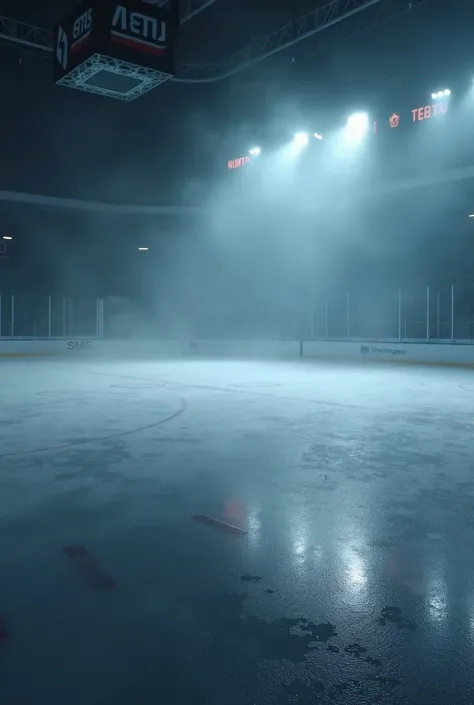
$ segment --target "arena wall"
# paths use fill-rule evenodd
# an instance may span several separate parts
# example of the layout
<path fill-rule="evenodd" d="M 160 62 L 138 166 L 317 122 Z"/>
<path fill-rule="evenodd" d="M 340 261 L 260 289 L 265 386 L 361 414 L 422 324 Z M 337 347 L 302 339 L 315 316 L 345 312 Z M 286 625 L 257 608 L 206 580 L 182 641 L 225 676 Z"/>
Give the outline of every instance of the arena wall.
<path fill-rule="evenodd" d="M 474 345 L 466 343 L 336 341 L 246 341 L 211 340 L 179 341 L 98 340 L 83 338 L 69 339 L 0 339 L 0 358 L 47 358 L 52 357 L 106 359 L 142 359 L 187 358 L 290 359 L 322 360 L 340 362 L 416 364 L 433 365 L 474 366 Z"/>

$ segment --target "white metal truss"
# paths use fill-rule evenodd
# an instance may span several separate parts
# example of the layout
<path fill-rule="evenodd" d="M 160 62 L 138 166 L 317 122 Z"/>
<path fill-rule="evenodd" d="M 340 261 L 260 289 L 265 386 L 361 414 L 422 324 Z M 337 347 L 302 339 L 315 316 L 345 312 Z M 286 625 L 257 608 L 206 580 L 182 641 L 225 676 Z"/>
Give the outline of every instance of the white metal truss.
<path fill-rule="evenodd" d="M 320 6 L 305 14 L 275 31 L 255 40 L 222 61 L 198 65 L 194 64 L 181 64 L 179 75 L 172 79 L 176 81 L 197 83 L 212 82 L 224 79 L 293 46 L 322 31 L 346 19 L 382 2 L 384 0 L 331 0 L 326 5 Z"/>
<path fill-rule="evenodd" d="M 52 52 L 52 31 L 10 18 L 0 16 L 0 40 L 2 40 L 38 50 L 48 52 Z M 182 0 L 184 8 L 181 18 L 180 23 L 184 24 L 216 2 L 216 0 Z M 167 4 L 170 0 L 145 0 L 148 4 L 162 6 Z"/>
<path fill-rule="evenodd" d="M 52 52 L 52 31 L 31 25 L 14 19 L 4 17 L 0 17 L 0 39 L 9 42 L 22 46 L 47 52 Z"/>
<path fill-rule="evenodd" d="M 317 8 L 275 31 L 252 42 L 226 59 L 209 63 L 185 63 L 180 65 L 177 74 L 171 80 L 184 83 L 208 83 L 225 79 L 326 29 L 371 7 L 376 6 L 387 0 L 331 0 L 328 4 Z M 47 52 L 52 52 L 52 32 L 44 29 L 6 18 L 0 17 L 0 40 Z M 187 0 L 187 10 L 197 15 L 197 5 L 193 12 L 190 7 L 197 2 L 202 9 L 212 4 L 216 0 Z M 410 0 L 408 8 L 413 9 L 422 4 L 427 0 Z M 392 9 L 391 16 L 400 13 L 400 7 Z M 190 17 L 185 15 L 183 21 Z M 386 13 L 385 19 L 391 15 Z"/>
<path fill-rule="evenodd" d="M 181 0 L 181 8 L 184 8 L 180 22 L 182 24 L 188 21 L 215 3 L 217 0 Z M 143 0 L 148 4 L 159 7 L 166 6 L 169 2 L 169 0 Z"/>
<path fill-rule="evenodd" d="M 62 78 L 58 84 L 83 91 L 128 102 L 132 101 L 170 79 L 171 76 L 152 69 L 138 66 L 134 64 L 109 57 L 102 54 L 95 54 Z M 125 92 L 120 92 L 106 87 L 91 83 L 91 80 L 107 73 L 120 76 L 133 82 L 132 86 Z"/>

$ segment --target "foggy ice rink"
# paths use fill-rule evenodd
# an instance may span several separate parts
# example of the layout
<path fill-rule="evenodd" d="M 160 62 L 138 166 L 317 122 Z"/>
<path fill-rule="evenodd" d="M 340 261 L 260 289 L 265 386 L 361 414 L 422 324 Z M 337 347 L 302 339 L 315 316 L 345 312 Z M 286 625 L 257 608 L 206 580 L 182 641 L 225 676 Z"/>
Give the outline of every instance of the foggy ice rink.
<path fill-rule="evenodd" d="M 283 362 L 204 360 L 106 362 L 1 360 L 0 365 L 0 701 L 2 705 L 236 705 L 260 703 L 441 704 L 474 702 L 474 372 L 423 367 L 336 365 L 305 361 Z M 242 535 L 192 519 L 197 515 L 209 516 L 248 531 Z"/>

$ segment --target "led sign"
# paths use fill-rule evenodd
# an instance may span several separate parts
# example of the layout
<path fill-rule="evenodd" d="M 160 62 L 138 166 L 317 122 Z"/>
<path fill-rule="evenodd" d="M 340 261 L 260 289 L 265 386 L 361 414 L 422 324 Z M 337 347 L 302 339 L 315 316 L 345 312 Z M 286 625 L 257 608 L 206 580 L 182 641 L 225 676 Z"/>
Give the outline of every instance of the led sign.
<path fill-rule="evenodd" d="M 372 124 L 372 131 L 377 134 L 380 131 L 391 131 L 412 123 L 416 123 L 444 115 L 448 112 L 449 103 L 448 100 L 434 100 L 433 103 L 426 105 L 393 113 L 382 120 L 375 120 Z M 228 160 L 227 165 L 228 170 L 238 169 L 248 164 L 252 161 L 252 157 L 249 154 L 235 159 Z M 318 133 L 313 133 L 316 139 L 321 140 L 322 136 Z M 257 147 L 250 151 L 258 155 Z"/>
<path fill-rule="evenodd" d="M 412 117 L 413 122 L 419 121 L 447 113 L 448 105 L 446 102 L 440 102 L 418 108 L 411 111 Z"/>
<path fill-rule="evenodd" d="M 250 156 L 246 155 L 246 156 L 235 159 L 229 160 L 227 164 L 229 170 L 232 169 L 239 168 L 250 162 L 251 160 Z"/>
<path fill-rule="evenodd" d="M 405 114 L 405 117 L 411 122 L 417 122 L 421 121 L 445 114 L 448 110 L 448 104 L 445 100 L 428 105 L 415 108 Z M 393 113 L 387 120 L 388 126 L 392 129 L 398 128 L 402 121 L 402 116 L 398 113 Z M 378 133 L 379 127 L 379 121 L 373 121 L 373 131 Z M 409 114 L 411 118 L 407 118 Z"/>

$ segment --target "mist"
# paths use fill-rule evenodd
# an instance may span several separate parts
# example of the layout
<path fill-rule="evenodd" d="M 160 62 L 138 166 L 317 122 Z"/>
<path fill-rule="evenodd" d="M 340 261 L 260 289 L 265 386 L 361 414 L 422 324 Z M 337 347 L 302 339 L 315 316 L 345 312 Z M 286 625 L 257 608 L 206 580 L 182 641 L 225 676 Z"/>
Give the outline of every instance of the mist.
<path fill-rule="evenodd" d="M 374 67 L 370 52 L 356 39 L 337 55 L 328 48 L 312 54 L 305 44 L 231 80 L 214 85 L 167 84 L 130 106 L 52 87 L 44 65 L 32 57 L 9 67 L 8 82 L 13 97 L 4 110 L 5 134 L 17 125 L 19 111 L 29 115 L 29 129 L 21 136 L 21 159 L 16 142 L 4 138 L 3 180 L 4 188 L 111 204 L 109 213 L 2 203 L 3 229 L 15 235 L 1 261 L 3 326 L 8 328 L 8 296 L 17 296 L 16 330 L 39 330 L 50 295 L 55 299 L 62 331 L 64 300 L 75 299 L 76 329 L 94 332 L 95 300 L 105 300 L 105 333 L 112 337 L 231 338 L 397 337 L 401 296 L 406 331 L 424 335 L 427 298 L 442 320 L 455 284 L 460 320 L 470 321 L 471 275 L 470 258 L 461 256 L 472 240 L 467 215 L 471 201 L 470 182 L 449 176 L 452 171 L 472 163 L 472 151 L 466 147 L 474 96 L 464 86 L 455 93 L 455 108 L 444 118 L 406 125 L 351 147 L 344 142 L 344 125 L 351 112 L 366 109 L 378 122 L 397 111 L 406 115 L 423 100 L 435 65 L 422 81 L 410 68 L 420 53 L 414 40 L 403 59 L 393 57 L 399 34 L 391 33 L 386 54 Z M 324 140 L 292 155 L 291 137 L 299 130 L 322 133 Z M 227 170 L 227 161 L 244 155 L 255 145 L 263 147 L 261 156 L 242 169 Z M 183 207 L 183 215 L 163 216 L 149 214 L 148 208 L 165 204 Z M 353 77 L 346 75 L 353 47 L 364 71 Z M 144 206 L 133 217 L 113 213 L 116 205 Z M 20 296 L 29 302 L 20 315 Z M 185 214 L 186 207 L 198 207 L 199 213 Z M 307 66 L 309 56 L 317 58 L 317 66 Z M 380 35 L 374 45 L 380 50 Z"/>

